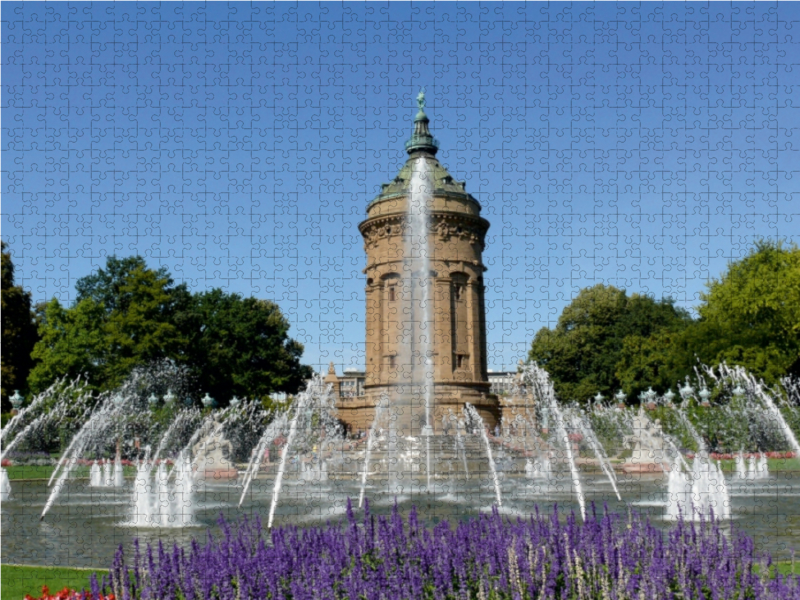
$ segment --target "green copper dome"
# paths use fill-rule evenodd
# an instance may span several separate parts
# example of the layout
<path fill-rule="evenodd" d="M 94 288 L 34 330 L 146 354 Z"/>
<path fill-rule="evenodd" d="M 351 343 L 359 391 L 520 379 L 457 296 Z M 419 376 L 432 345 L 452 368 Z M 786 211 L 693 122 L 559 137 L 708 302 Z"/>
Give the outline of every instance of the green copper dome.
<path fill-rule="evenodd" d="M 429 120 L 424 111 L 424 88 L 417 97 L 419 111 L 415 116 L 413 133 L 404 146 L 410 157 L 397 175 L 392 181 L 382 184 L 380 194 L 371 201 L 370 206 L 381 201 L 408 195 L 413 168 L 419 168 L 419 160 L 424 160 L 427 169 L 431 174 L 430 178 L 434 183 L 433 196 L 447 196 L 478 203 L 466 190 L 464 181 L 456 181 L 435 156 L 439 146 L 435 137 L 431 134 L 428 126 Z"/>

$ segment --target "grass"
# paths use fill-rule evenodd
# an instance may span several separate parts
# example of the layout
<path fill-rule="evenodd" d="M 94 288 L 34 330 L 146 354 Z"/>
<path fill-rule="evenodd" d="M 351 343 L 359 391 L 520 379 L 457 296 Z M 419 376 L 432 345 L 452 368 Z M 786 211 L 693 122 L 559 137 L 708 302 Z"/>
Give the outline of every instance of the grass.
<path fill-rule="evenodd" d="M 800 575 L 800 560 L 796 560 L 793 565 L 792 561 L 777 561 L 772 564 L 770 568 L 770 576 L 774 577 L 776 573 L 776 568 L 778 573 L 785 575 L 791 574 L 796 575 Z M 756 573 L 760 572 L 760 567 L 757 563 L 753 566 Z"/>
<path fill-rule="evenodd" d="M 9 480 L 34 479 L 49 479 L 56 467 L 52 465 L 36 466 L 28 466 L 22 465 L 20 466 L 14 466 L 4 467 L 8 474 Z M 76 466 L 71 473 L 71 477 L 78 477 L 89 478 L 90 467 L 86 466 Z M 123 466 L 123 472 L 125 477 L 133 477 L 136 473 L 136 468 L 131 466 Z"/>
<path fill-rule="evenodd" d="M 7 565 L 3 564 L 0 568 L 1 600 L 22 600 L 27 593 L 36 598 L 40 596 L 42 586 L 47 584 L 51 593 L 55 593 L 66 587 L 77 590 L 89 588 L 90 573 L 97 572 L 99 580 L 108 571 L 98 571 L 94 569 L 87 569 L 56 567 L 42 567 Z"/>
<path fill-rule="evenodd" d="M 800 471 L 800 459 L 796 458 L 790 459 L 767 459 L 769 472 L 788 471 Z M 732 473 L 736 471 L 735 460 L 731 459 L 725 459 L 719 461 L 722 470 L 726 473 Z"/>

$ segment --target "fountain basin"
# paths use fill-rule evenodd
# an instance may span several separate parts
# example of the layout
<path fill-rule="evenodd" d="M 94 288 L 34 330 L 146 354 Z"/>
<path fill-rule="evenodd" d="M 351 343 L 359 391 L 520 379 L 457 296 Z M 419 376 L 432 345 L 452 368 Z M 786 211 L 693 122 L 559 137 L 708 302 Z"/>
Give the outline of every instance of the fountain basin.
<path fill-rule="evenodd" d="M 627 474 L 653 474 L 668 473 L 670 469 L 669 465 L 663 463 L 653 462 L 637 462 L 635 463 L 625 463 L 620 467 L 623 472 Z"/>
<path fill-rule="evenodd" d="M 216 469 L 204 469 L 198 470 L 195 474 L 196 478 L 205 480 L 234 481 L 239 477 L 239 471 L 235 468 L 220 468 Z"/>

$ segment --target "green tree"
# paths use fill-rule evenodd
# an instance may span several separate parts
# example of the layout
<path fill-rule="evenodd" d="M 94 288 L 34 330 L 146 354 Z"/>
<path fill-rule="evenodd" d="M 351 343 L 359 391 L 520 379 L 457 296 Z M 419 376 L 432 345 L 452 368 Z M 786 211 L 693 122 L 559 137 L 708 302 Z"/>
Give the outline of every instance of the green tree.
<path fill-rule="evenodd" d="M 742 259 L 731 263 L 723 275 L 707 284 L 708 291 L 700 296 L 703 303 L 698 309 L 704 329 L 696 333 L 698 358 L 708 364 L 726 362 L 743 366 L 772 384 L 786 374 L 800 375 L 800 250 L 795 244 L 785 245 L 781 242 L 759 241 L 751 253 Z"/>
<path fill-rule="evenodd" d="M 46 307 L 40 329 L 41 338 L 34 350 L 34 357 L 40 361 L 30 375 L 31 390 L 40 391 L 58 377 L 85 374 L 97 389 L 115 388 L 135 367 L 163 358 L 181 358 L 187 342 L 174 322 L 177 313 L 189 303 L 190 297 L 184 285 L 175 286 L 165 269 L 149 270 L 141 256 L 122 259 L 109 257 L 106 268 L 79 280 L 76 286 L 78 293 L 75 304 L 67 310 L 54 298 Z"/>
<path fill-rule="evenodd" d="M 593 287 L 583 289 L 563 311 L 554 329 L 543 328 L 535 335 L 528 358 L 537 362 L 548 371 L 559 396 L 566 400 L 586 401 L 599 391 L 608 398 L 621 385 L 616 373 L 625 339 L 631 336 L 647 338 L 652 334 L 664 330 L 681 330 L 691 321 L 686 311 L 676 308 L 670 299 L 658 301 L 646 296 L 635 294 L 628 296 L 625 291 L 609 286 L 599 284 Z"/>
<path fill-rule="evenodd" d="M 0 244 L 0 251 L 2 255 L 0 292 L 2 316 L 2 349 L 1 368 L 2 388 L 0 392 L 2 399 L 2 412 L 12 409 L 8 398 L 15 388 L 23 392 L 27 390 L 26 380 L 33 365 L 31 353 L 37 340 L 37 331 L 31 307 L 31 295 L 21 287 L 14 284 L 15 269 L 6 245 L 3 240 Z"/>
<path fill-rule="evenodd" d="M 277 305 L 271 302 L 250 297 L 244 298 L 237 294 L 228 294 L 219 289 L 194 295 L 190 311 L 182 317 L 183 330 L 188 339 L 187 362 L 199 385 L 199 390 L 208 393 L 222 405 L 226 405 L 232 396 L 264 397 L 273 392 L 295 393 L 311 374 L 310 368 L 299 363 L 304 346 L 287 336 L 290 326 Z"/>

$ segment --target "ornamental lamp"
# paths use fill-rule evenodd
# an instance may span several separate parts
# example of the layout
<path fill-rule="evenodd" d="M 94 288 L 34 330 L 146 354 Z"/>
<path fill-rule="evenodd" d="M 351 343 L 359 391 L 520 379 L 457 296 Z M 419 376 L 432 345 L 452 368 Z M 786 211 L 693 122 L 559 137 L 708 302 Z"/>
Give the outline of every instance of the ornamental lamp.
<path fill-rule="evenodd" d="M 673 400 L 675 397 L 675 393 L 672 392 L 670 387 L 664 395 L 665 400 L 666 400 L 669 405 L 672 405 Z"/>
<path fill-rule="evenodd" d="M 159 399 L 155 394 L 151 393 L 147 400 L 151 408 L 155 408 L 157 405 L 159 401 Z"/>
<path fill-rule="evenodd" d="M 200 400 L 205 408 L 211 408 L 215 405 L 215 401 L 207 392 L 204 397 Z"/>
<path fill-rule="evenodd" d="M 688 375 L 685 380 L 685 384 L 683 388 L 679 388 L 679 392 L 683 400 L 686 400 L 693 396 L 695 392 L 694 388 L 690 384 Z"/>
<path fill-rule="evenodd" d="M 168 389 L 167 393 L 163 398 L 164 402 L 168 405 L 172 405 L 176 400 L 177 398 L 173 393 L 171 389 L 172 388 Z"/>
<path fill-rule="evenodd" d="M 702 402 L 701 402 L 703 406 L 709 406 L 709 399 L 711 395 L 711 393 L 707 388 L 705 385 L 704 386 L 699 393 Z"/>
<path fill-rule="evenodd" d="M 230 406 L 234 408 L 238 407 L 241 402 L 241 400 L 237 397 L 239 396 L 234 395 L 230 402 Z"/>
<path fill-rule="evenodd" d="M 738 384 L 737 385 L 732 391 L 733 395 L 737 398 L 741 398 L 745 393 L 745 389 L 743 388 Z"/>
<path fill-rule="evenodd" d="M 13 395 L 9 398 L 11 403 L 14 410 L 17 411 L 21 408 L 24 401 L 24 396 L 19 394 L 19 390 L 15 390 Z"/>

